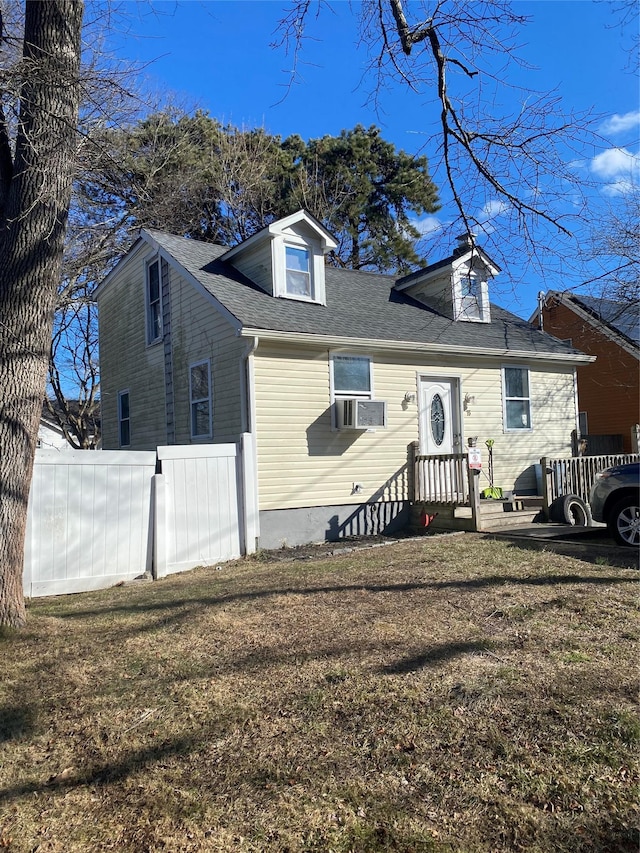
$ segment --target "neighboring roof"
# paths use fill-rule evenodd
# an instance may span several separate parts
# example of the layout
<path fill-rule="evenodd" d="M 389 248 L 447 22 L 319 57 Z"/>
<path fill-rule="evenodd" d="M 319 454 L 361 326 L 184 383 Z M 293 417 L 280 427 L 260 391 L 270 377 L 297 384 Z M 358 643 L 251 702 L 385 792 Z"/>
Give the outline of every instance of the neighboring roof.
<path fill-rule="evenodd" d="M 58 431 L 62 434 L 63 431 L 58 420 L 50 411 L 46 399 L 42 405 L 41 422 Z M 99 431 L 101 426 L 100 403 L 96 401 L 91 418 L 97 431 Z M 69 411 L 73 415 L 78 416 L 80 411 L 80 403 L 76 400 L 65 401 Z M 54 398 L 49 401 L 62 420 L 64 420 L 68 427 L 71 427 L 67 422 L 65 413 L 60 405 Z"/>
<path fill-rule="evenodd" d="M 586 296 L 578 294 L 572 294 L 570 298 L 583 307 L 586 311 L 634 344 L 640 347 L 640 305 L 637 301 L 623 302 L 602 298 Z"/>

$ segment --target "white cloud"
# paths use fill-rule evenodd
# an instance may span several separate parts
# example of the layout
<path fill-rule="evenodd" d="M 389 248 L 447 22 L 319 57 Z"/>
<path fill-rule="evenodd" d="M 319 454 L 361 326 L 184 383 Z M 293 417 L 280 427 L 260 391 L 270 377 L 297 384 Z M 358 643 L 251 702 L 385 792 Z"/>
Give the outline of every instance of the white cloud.
<path fill-rule="evenodd" d="M 605 134 L 610 134 L 614 135 L 620 133 L 632 130 L 640 126 L 640 110 L 622 114 L 624 115 L 615 114 L 606 120 L 600 127 L 600 131 Z"/>
<path fill-rule="evenodd" d="M 477 224 L 476 229 L 479 235 L 486 236 L 492 234 L 496 230 L 496 226 L 492 224 L 492 221 L 509 210 L 509 204 L 503 200 L 494 199 L 487 202 L 482 207 L 475 218 Z"/>
<path fill-rule="evenodd" d="M 623 148 L 613 148 L 602 152 L 594 157 L 591 162 L 591 172 L 606 183 L 602 191 L 609 195 L 615 195 L 627 193 L 636 186 L 640 184 L 640 155 L 631 152 Z"/>
<path fill-rule="evenodd" d="M 506 212 L 509 208 L 508 203 L 504 201 L 495 199 L 488 202 L 482 207 L 478 214 L 477 218 L 478 222 L 482 224 L 495 218 Z"/>
<path fill-rule="evenodd" d="M 444 224 L 435 216 L 426 216 L 424 219 L 412 221 L 412 225 L 416 228 L 423 237 L 432 235 L 440 231 L 444 228 Z"/>

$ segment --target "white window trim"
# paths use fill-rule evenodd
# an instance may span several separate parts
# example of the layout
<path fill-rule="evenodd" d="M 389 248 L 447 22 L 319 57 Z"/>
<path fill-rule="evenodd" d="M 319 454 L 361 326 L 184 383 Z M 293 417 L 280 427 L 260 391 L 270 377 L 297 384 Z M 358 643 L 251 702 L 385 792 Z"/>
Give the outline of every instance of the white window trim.
<path fill-rule="evenodd" d="M 190 436 L 192 440 L 212 439 L 213 404 L 212 395 L 212 378 L 211 363 L 210 359 L 204 359 L 189 364 L 189 414 Z M 202 398 L 194 399 L 192 395 L 192 369 L 205 364 L 207 365 L 208 385 L 208 398 Z M 200 403 L 206 400 L 208 403 L 208 433 L 194 434 L 194 428 L 193 407 L 194 403 Z"/>
<path fill-rule="evenodd" d="M 529 433 L 533 432 L 533 414 L 532 395 L 531 372 L 529 368 L 522 365 L 515 364 L 511 365 L 503 365 L 501 369 L 502 395 L 503 423 L 503 432 L 515 435 Z M 507 400 L 527 400 L 529 405 L 529 426 L 520 428 L 510 427 L 507 426 Z M 517 369 L 527 372 L 528 397 L 507 397 L 505 369 Z"/>
<path fill-rule="evenodd" d="M 354 398 L 365 400 L 375 400 L 373 361 L 372 357 L 368 355 L 346 351 L 339 351 L 329 353 L 330 369 L 330 401 L 332 414 L 331 419 L 332 430 L 338 430 L 338 426 L 336 421 L 335 402 L 338 400 Z M 345 357 L 360 358 L 368 361 L 369 365 L 369 379 L 370 389 L 368 392 L 348 391 L 337 391 L 335 387 L 334 370 L 334 361 L 336 357 Z"/>
<path fill-rule="evenodd" d="M 308 241 L 293 235 L 275 237 L 272 246 L 274 295 L 281 298 L 317 304 L 326 304 L 324 278 L 325 270 L 324 257 L 315 241 Z M 307 250 L 309 252 L 311 297 L 301 294 L 292 294 L 287 291 L 287 280 L 286 251 L 287 247 Z"/>
<path fill-rule="evenodd" d="M 144 297 L 145 309 L 145 323 L 146 345 L 151 346 L 161 341 L 163 337 L 162 328 L 163 307 L 162 300 L 162 267 L 159 256 L 156 256 L 145 263 Z M 151 338 L 151 330 L 150 317 L 151 305 L 149 291 L 149 270 L 154 264 L 158 264 L 158 292 L 159 290 L 158 305 L 160 325 L 159 334 L 155 337 Z"/>
<path fill-rule="evenodd" d="M 330 352 L 330 396 L 332 404 L 337 399 L 341 399 L 355 397 L 362 399 L 375 399 L 373 369 L 373 359 L 371 356 L 350 352 Z M 368 361 L 369 367 L 369 379 L 370 389 L 368 392 L 356 391 L 337 391 L 335 387 L 334 370 L 334 359 L 344 357 L 356 358 Z"/>
<path fill-rule="evenodd" d="M 117 411 L 118 415 L 118 446 L 122 448 L 131 446 L 131 413 L 130 408 L 131 404 L 130 393 L 129 389 L 124 389 L 118 392 L 118 399 L 117 403 L 118 407 Z M 122 437 L 122 424 L 125 420 L 128 422 L 129 441 L 126 445 L 121 442 Z M 126 395 L 128 398 L 129 415 L 126 419 L 122 417 L 122 398 Z"/>
<path fill-rule="evenodd" d="M 483 270 L 476 265 L 471 265 L 467 263 L 456 269 L 453 275 L 452 290 L 454 320 L 464 322 L 486 323 L 490 322 L 490 309 L 487 278 L 483 275 Z M 465 281 L 474 279 L 475 296 L 464 295 Z M 477 309 L 477 313 L 467 313 L 468 309 L 465 304 L 466 299 L 473 299 Z"/>

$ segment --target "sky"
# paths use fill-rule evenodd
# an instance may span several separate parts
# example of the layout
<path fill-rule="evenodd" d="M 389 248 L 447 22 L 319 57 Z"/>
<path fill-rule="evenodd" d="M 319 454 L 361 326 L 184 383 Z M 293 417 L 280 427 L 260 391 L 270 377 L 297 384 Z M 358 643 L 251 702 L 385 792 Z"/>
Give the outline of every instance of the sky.
<path fill-rule="evenodd" d="M 221 121 L 245 127 L 259 127 L 282 137 L 297 133 L 306 140 L 361 125 L 379 125 L 384 138 L 410 153 L 432 155 L 430 137 L 436 115 L 433 104 L 425 95 L 417 95 L 398 83 L 382 93 L 376 109 L 370 98 L 374 80 L 367 74 L 368 54 L 358 42 L 358 3 L 336 0 L 309 23 L 295 81 L 291 84 L 292 55 L 276 43 L 281 35 L 278 26 L 289 4 L 282 0 L 168 0 L 135 3 L 130 0 L 124 4 L 126 29 L 121 28 L 115 44 L 119 57 L 140 63 L 145 86 L 189 111 L 199 107 Z M 505 98 L 523 98 L 522 90 L 557 91 L 566 111 L 592 110 L 598 117 L 596 127 L 602 137 L 598 144 L 572 153 L 572 167 L 595 187 L 590 192 L 594 209 L 602 203 L 620 200 L 631 182 L 640 183 L 640 97 L 637 77 L 632 71 L 632 54 L 628 53 L 638 21 L 622 30 L 616 26 L 612 8 L 620 4 L 606 0 L 515 0 L 514 9 L 532 19 L 522 29 L 517 53 L 532 66 L 509 79 L 521 89 L 501 94 Z M 515 251 L 496 300 L 525 318 L 534 311 L 538 291 L 579 286 L 581 279 L 544 278 L 527 268 L 521 275 L 514 272 L 522 267 Z M 442 209 L 433 217 L 425 217 L 419 225 L 427 235 L 454 216 L 449 195 L 442 190 Z M 494 199 L 486 197 L 487 210 L 500 214 Z M 434 166 L 431 177 L 442 187 L 443 177 Z M 438 246 L 439 257 L 428 255 L 433 262 L 449 252 Z M 499 214 L 491 228 L 500 229 Z"/>

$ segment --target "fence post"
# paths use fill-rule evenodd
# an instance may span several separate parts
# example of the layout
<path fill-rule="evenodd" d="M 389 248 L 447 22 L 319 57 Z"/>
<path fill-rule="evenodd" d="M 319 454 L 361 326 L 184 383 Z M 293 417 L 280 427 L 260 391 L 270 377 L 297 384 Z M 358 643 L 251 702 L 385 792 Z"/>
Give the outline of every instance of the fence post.
<path fill-rule="evenodd" d="M 548 457 L 542 457 L 540 462 L 542 471 L 542 486 L 543 498 L 542 511 L 545 521 L 549 521 L 549 514 L 550 498 L 552 490 L 550 480 L 551 475 L 548 469 Z"/>
<path fill-rule="evenodd" d="M 471 509 L 473 530 L 477 532 L 481 529 L 480 491 L 479 484 L 480 470 L 469 468 L 469 462 L 468 457 L 466 462 L 469 487 L 469 494 Z"/>
<path fill-rule="evenodd" d="M 167 576 L 167 514 L 166 507 L 167 495 L 166 476 L 162 474 L 155 474 L 152 478 L 153 516 L 153 576 L 155 580 Z"/>
<path fill-rule="evenodd" d="M 634 424 L 631 428 L 631 452 L 636 454 L 640 453 L 640 424 Z"/>
<path fill-rule="evenodd" d="M 250 433 L 242 433 L 240 445 L 241 455 L 240 464 L 242 473 L 241 480 L 243 519 L 242 517 L 244 554 L 251 554 L 256 552 L 257 542 L 259 535 L 259 517 L 257 493 L 257 474 L 255 462 L 254 443 L 254 436 Z"/>
<path fill-rule="evenodd" d="M 417 478 L 417 457 L 419 454 L 419 441 L 413 441 L 408 446 L 408 468 L 409 478 L 408 483 L 409 501 L 414 504 L 418 499 Z"/>

